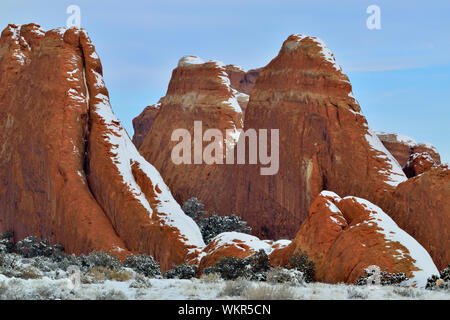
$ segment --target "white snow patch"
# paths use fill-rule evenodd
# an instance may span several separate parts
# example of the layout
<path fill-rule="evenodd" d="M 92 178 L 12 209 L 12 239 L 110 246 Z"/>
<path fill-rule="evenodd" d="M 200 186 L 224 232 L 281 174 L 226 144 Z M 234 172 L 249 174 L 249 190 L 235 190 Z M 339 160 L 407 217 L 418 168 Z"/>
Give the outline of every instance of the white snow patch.
<path fill-rule="evenodd" d="M 178 64 L 179 68 L 181 66 L 188 66 L 197 65 L 205 63 L 202 59 L 196 56 L 188 55 L 187 56 L 183 56 L 179 61 Z"/>
<path fill-rule="evenodd" d="M 365 136 L 371 147 L 373 149 L 377 152 L 377 157 L 384 160 L 385 162 L 390 168 L 380 172 L 387 176 L 385 182 L 394 187 L 403 182 L 407 180 L 407 178 L 404 173 L 397 161 L 391 154 L 384 146 L 374 131 L 369 129 Z"/>
<path fill-rule="evenodd" d="M 142 172 L 151 180 L 154 187 L 158 187 L 162 193 L 155 192 L 160 202 L 157 206 L 158 212 L 162 213 L 157 217 L 162 220 L 168 225 L 178 229 L 183 242 L 187 245 L 201 248 L 205 246 L 201 233 L 196 223 L 182 211 L 181 207 L 173 198 L 169 189 L 164 182 L 158 171 L 141 156 L 124 129 L 120 124 L 119 120 L 114 114 L 110 105 L 108 97 L 102 94 L 97 94 L 96 98 L 102 100 L 95 105 L 95 112 L 104 120 L 106 125 L 113 133 L 107 133 L 105 139 L 112 144 L 111 152 L 116 154 L 111 158 L 123 179 L 123 181 L 133 195 L 149 213 L 149 220 L 153 216 L 153 211 L 140 187 L 136 182 L 132 173 L 130 163 L 137 163 Z M 97 83 L 104 83 L 103 77 L 98 73 Z"/>
<path fill-rule="evenodd" d="M 386 240 L 393 242 L 398 242 L 406 248 L 408 252 L 398 250 L 398 258 L 401 259 L 409 255 L 415 260 L 414 265 L 421 270 L 417 271 L 412 271 L 414 277 L 409 281 L 419 287 L 425 287 L 428 278 L 434 274 L 439 274 L 437 269 L 432 259 L 428 253 L 416 240 L 403 230 L 379 207 L 364 199 L 351 196 L 343 199 L 353 199 L 359 203 L 370 212 L 370 218 L 363 223 L 369 223 L 376 224 L 381 230 L 377 229 L 377 231 L 383 235 Z"/>

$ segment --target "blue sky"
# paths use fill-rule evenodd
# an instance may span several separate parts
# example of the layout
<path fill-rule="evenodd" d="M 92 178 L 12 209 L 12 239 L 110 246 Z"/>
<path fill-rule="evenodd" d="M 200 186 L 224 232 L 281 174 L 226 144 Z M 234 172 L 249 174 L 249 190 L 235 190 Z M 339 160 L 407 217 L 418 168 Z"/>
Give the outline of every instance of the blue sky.
<path fill-rule="evenodd" d="M 298 33 L 317 36 L 325 41 L 352 82 L 354 94 L 359 101 L 371 127 L 376 130 L 398 132 L 412 137 L 419 142 L 430 142 L 438 148 L 444 162 L 450 162 L 450 18 L 450 1 L 317 0 L 313 1 L 211 0 L 166 1 L 64 0 L 44 1 L 2 0 L 0 7 L 0 23 L 3 29 L 9 22 L 19 24 L 34 22 L 46 29 L 64 26 L 69 15 L 65 10 L 73 3 L 81 8 L 81 26 L 87 29 L 102 60 L 106 84 L 110 92 L 113 109 L 132 136 L 133 132 L 131 121 L 147 105 L 154 103 L 165 94 L 172 70 L 181 56 L 188 54 L 198 55 L 205 60 L 213 59 L 242 66 L 247 69 L 264 66 L 277 54 L 283 41 L 291 34 Z M 366 28 L 367 7 L 374 4 L 381 8 L 381 30 L 370 30 Z"/>

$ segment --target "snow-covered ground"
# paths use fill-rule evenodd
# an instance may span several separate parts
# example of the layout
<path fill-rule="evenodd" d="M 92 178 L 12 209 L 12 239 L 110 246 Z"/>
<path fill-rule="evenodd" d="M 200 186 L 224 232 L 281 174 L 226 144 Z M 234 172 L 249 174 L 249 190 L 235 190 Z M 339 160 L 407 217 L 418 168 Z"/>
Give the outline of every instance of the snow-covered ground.
<path fill-rule="evenodd" d="M 252 299 L 275 299 L 331 299 L 335 300 L 350 299 L 416 299 L 420 300 L 439 299 L 450 300 L 450 291 L 440 290 L 431 291 L 423 289 L 387 286 L 382 287 L 376 286 L 350 286 L 342 284 L 336 285 L 317 283 L 303 285 L 273 284 L 262 282 L 252 282 L 244 280 L 227 281 L 213 277 L 189 280 L 167 279 L 149 279 L 134 275 L 127 281 L 115 281 L 107 280 L 89 284 L 83 283 L 77 288 L 73 288 L 68 279 L 64 277 L 59 279 L 45 277 L 38 279 L 28 279 L 10 278 L 0 275 L 0 299 L 95 299 L 112 300 L 116 299 L 175 300 Z"/>

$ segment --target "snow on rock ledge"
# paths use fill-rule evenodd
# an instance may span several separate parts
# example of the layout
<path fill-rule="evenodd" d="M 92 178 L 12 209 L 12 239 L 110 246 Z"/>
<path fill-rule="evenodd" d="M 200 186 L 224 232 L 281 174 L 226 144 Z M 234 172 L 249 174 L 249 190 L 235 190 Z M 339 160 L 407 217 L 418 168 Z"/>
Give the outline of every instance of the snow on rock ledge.
<path fill-rule="evenodd" d="M 300 251 L 305 251 L 310 259 L 316 264 L 316 280 L 325 282 L 336 283 L 342 282 L 353 283 L 361 276 L 365 275 L 364 269 L 371 265 L 378 265 L 382 271 L 393 273 L 404 272 L 410 280 L 405 284 L 424 287 L 428 277 L 438 272 L 428 252 L 413 238 L 399 227 L 388 215 L 375 205 L 364 199 L 353 197 L 341 198 L 333 192 L 323 191 L 312 204 L 307 219 L 302 225 L 294 240 L 288 247 L 273 251 L 270 258 L 273 263 L 281 265 L 286 264 L 291 254 Z"/>

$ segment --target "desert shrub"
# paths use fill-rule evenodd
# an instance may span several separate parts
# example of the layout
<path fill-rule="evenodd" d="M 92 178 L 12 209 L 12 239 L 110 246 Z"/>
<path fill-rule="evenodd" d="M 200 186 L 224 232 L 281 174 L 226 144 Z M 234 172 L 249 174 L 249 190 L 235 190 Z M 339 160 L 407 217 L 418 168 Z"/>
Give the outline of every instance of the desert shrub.
<path fill-rule="evenodd" d="M 240 277 L 244 277 L 244 278 L 248 277 L 248 272 L 247 263 L 245 259 L 238 258 L 234 257 L 224 257 L 218 262 L 213 266 L 204 269 L 203 272 L 205 274 L 215 273 L 220 274 L 221 278 L 227 280 L 232 280 L 236 279 Z"/>
<path fill-rule="evenodd" d="M 14 249 L 14 242 L 13 244 L 14 233 L 11 231 L 9 231 L 4 234 L 0 234 L 0 253 L 11 253 Z"/>
<path fill-rule="evenodd" d="M 250 286 L 243 292 L 243 297 L 248 300 L 291 300 L 296 298 L 295 293 L 292 288 L 286 285 L 278 286 L 272 286 L 263 284 L 265 285 L 256 285 Z"/>
<path fill-rule="evenodd" d="M 127 298 L 125 294 L 122 291 L 114 289 L 113 289 L 106 291 L 102 291 L 97 294 L 96 299 L 97 300 L 126 300 Z"/>
<path fill-rule="evenodd" d="M 129 268 L 130 268 L 139 273 L 141 273 L 148 277 L 160 276 L 161 272 L 159 263 L 154 260 L 152 256 L 142 254 L 138 255 L 127 255 L 124 265 Z"/>
<path fill-rule="evenodd" d="M 408 280 L 405 273 L 389 273 L 386 271 L 380 271 L 377 266 L 370 266 L 364 270 L 367 276 L 361 276 L 355 283 L 355 285 L 366 285 L 375 284 L 374 276 L 378 277 L 379 285 L 385 286 L 388 285 L 393 285 L 397 286 L 404 282 L 404 281 Z M 372 281 L 372 283 L 368 282 Z M 378 275 L 375 274 L 378 273 Z"/>
<path fill-rule="evenodd" d="M 368 298 L 368 294 L 354 287 L 349 287 L 347 290 L 347 298 L 349 299 L 364 300 Z"/>
<path fill-rule="evenodd" d="M 417 291 L 412 288 L 406 288 L 396 287 L 398 288 L 394 288 L 393 293 L 400 296 L 410 298 L 416 298 L 420 296 L 420 295 Z"/>
<path fill-rule="evenodd" d="M 20 270 L 20 262 L 21 258 L 19 255 L 15 254 L 0 253 L 0 274 L 2 274 L 8 277 L 19 277 L 20 273 L 19 268 Z"/>
<path fill-rule="evenodd" d="M 146 277 L 141 274 L 137 273 L 135 276 L 134 280 L 130 283 L 129 287 L 131 288 L 140 289 L 146 289 L 151 288 L 152 285 L 151 285 L 150 281 Z"/>
<path fill-rule="evenodd" d="M 203 273 L 202 274 L 200 278 L 201 281 L 208 283 L 217 283 L 221 281 L 222 281 L 222 279 L 219 273 L 213 272 L 207 274 Z"/>
<path fill-rule="evenodd" d="M 247 222 L 240 220 L 242 218 L 233 214 L 225 216 L 219 216 L 213 213 L 209 216 L 207 211 L 203 211 L 204 205 L 199 202 L 196 197 L 191 198 L 183 204 L 182 208 L 186 215 L 192 218 L 198 225 L 205 243 L 209 243 L 214 237 L 221 233 L 234 231 L 238 232 L 247 233 L 251 233 L 251 228 L 247 226 Z"/>
<path fill-rule="evenodd" d="M 246 279 L 242 278 L 237 278 L 239 279 L 228 281 L 227 280 L 225 286 L 223 289 L 219 294 L 219 296 L 238 297 L 242 295 L 249 286 L 249 282 Z"/>
<path fill-rule="evenodd" d="M 446 290 L 450 290 L 450 263 L 448 266 L 439 272 L 439 276 L 435 275 L 433 275 L 429 278 L 427 280 L 426 289 L 431 290 L 442 289 Z"/>
<path fill-rule="evenodd" d="M 266 276 L 266 281 L 273 284 L 277 284 L 284 283 L 292 285 L 300 285 L 304 284 L 304 280 L 303 273 L 298 270 L 294 269 L 287 269 L 278 267 L 274 267 L 267 271 Z"/>
<path fill-rule="evenodd" d="M 217 273 L 225 280 L 233 280 L 239 278 L 244 278 L 249 280 L 262 281 L 266 281 L 266 272 L 271 268 L 268 257 L 264 250 L 260 250 L 253 255 L 243 259 L 235 257 L 224 257 L 212 267 L 206 268 L 203 271 L 204 274 Z"/>
<path fill-rule="evenodd" d="M 82 254 L 78 258 L 73 261 L 76 266 L 80 267 L 80 269 L 86 272 L 90 270 L 95 267 L 102 267 L 107 268 L 113 270 L 120 270 L 124 267 L 121 262 L 117 257 L 106 252 L 99 251 L 95 251 L 86 256 Z"/>
<path fill-rule="evenodd" d="M 115 281 L 122 282 L 130 280 L 133 276 L 131 272 L 126 270 L 110 269 L 106 267 L 98 266 L 93 268 L 86 273 L 86 277 L 90 278 L 91 281 L 87 280 L 86 283 L 95 283 L 102 282 L 106 280 L 110 280 Z"/>
<path fill-rule="evenodd" d="M 181 279 L 190 279 L 195 277 L 198 269 L 198 266 L 194 265 L 181 264 L 181 265 L 174 266 L 174 268 L 170 270 L 169 270 L 164 274 L 164 278 L 169 279 L 176 279 L 174 278 Z"/>
<path fill-rule="evenodd" d="M 295 269 L 299 271 L 303 274 L 303 278 L 306 283 L 310 283 L 314 281 L 315 271 L 315 263 L 310 260 L 309 259 L 306 253 L 307 252 L 300 252 L 302 251 L 295 253 L 290 256 L 288 261 L 289 263 L 289 267 Z"/>
<path fill-rule="evenodd" d="M 50 245 L 46 239 L 39 240 L 37 236 L 29 236 L 24 239 L 19 241 L 15 244 L 14 251 L 22 256 L 26 258 L 32 258 L 37 256 L 41 256 L 50 257 L 54 255 L 62 254 L 64 252 L 64 248 L 60 245 L 56 244 L 57 245 Z"/>
<path fill-rule="evenodd" d="M 195 220 L 207 214 L 207 211 L 203 211 L 202 209 L 204 208 L 204 204 L 200 203 L 197 198 L 193 197 L 192 197 L 183 204 L 182 209 L 186 215 L 190 217 Z"/>

